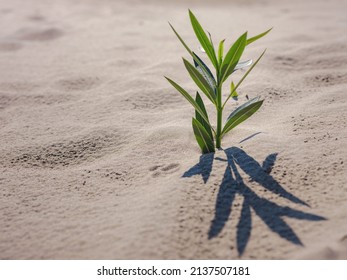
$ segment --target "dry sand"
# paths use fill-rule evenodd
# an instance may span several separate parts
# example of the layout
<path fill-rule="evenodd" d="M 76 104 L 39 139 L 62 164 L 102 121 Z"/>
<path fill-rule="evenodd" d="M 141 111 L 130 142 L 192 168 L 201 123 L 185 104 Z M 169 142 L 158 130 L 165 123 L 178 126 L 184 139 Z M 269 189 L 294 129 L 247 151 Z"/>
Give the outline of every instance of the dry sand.
<path fill-rule="evenodd" d="M 346 144 L 347 26 L 347 1 L 274 1 L 110 1 L 79 1 L 1 0 L 0 12 L 0 259 L 227 259 L 232 258 L 255 259 L 347 258 L 347 195 Z M 187 13 L 188 8 L 192 9 L 205 27 L 214 35 L 215 41 L 227 37 L 229 44 L 245 31 L 253 36 L 273 26 L 273 31 L 265 38 L 249 46 L 243 58 L 255 58 L 267 47 L 267 53 L 240 89 L 240 102 L 259 94 L 266 100 L 260 111 L 223 140 L 224 151 L 201 157 L 191 129 L 192 107 L 164 80 L 163 75 L 170 76 L 193 94 L 196 89 L 182 65 L 181 56 L 189 57 L 168 26 L 167 21 L 172 23 L 193 49 L 198 50 L 198 44 L 191 29 Z M 229 110 L 236 106 L 236 102 L 230 102 Z M 242 73 L 236 73 L 236 81 Z"/>

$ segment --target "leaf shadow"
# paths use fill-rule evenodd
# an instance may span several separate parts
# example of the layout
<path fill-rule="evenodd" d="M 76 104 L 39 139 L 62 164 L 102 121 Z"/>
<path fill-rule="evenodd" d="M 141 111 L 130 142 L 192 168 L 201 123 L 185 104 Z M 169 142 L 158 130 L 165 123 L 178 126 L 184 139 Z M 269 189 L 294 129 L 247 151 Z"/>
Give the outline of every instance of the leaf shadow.
<path fill-rule="evenodd" d="M 214 159 L 214 153 L 209 153 L 207 154 L 203 154 L 201 155 L 198 163 L 183 174 L 182 177 L 191 177 L 195 175 L 201 175 L 204 182 L 205 183 L 207 183 L 211 173 Z"/>
<path fill-rule="evenodd" d="M 301 220 L 312 221 L 321 221 L 327 219 L 321 216 L 300 211 L 287 206 L 281 206 L 257 194 L 246 184 L 239 171 L 240 169 L 248 175 L 251 180 L 256 182 L 266 190 L 278 195 L 293 203 L 310 207 L 307 203 L 284 189 L 270 174 L 271 170 L 275 163 L 277 157 L 277 153 L 271 154 L 265 159 L 261 165 L 253 158 L 240 148 L 232 147 L 224 150 L 227 159 L 215 158 L 213 153 L 202 155 L 198 164 L 197 164 L 184 173 L 182 177 L 190 177 L 196 175 L 201 175 L 206 184 L 212 171 L 213 160 L 217 160 L 226 162 L 226 168 L 219 189 L 216 200 L 214 217 L 211 223 L 207 238 L 211 239 L 219 235 L 228 221 L 232 211 L 232 206 L 235 199 L 236 195 L 241 195 L 243 199 L 241 214 L 237 225 L 236 234 L 236 240 L 238 253 L 240 257 L 244 252 L 251 236 L 252 226 L 252 210 L 267 226 L 270 230 L 278 235 L 282 238 L 296 245 L 304 246 L 302 242 L 295 232 L 283 218 L 287 217 Z"/>
<path fill-rule="evenodd" d="M 263 132 L 258 132 L 256 133 L 255 133 L 245 138 L 238 143 L 240 144 L 244 142 L 247 141 L 252 138 L 262 133 Z"/>

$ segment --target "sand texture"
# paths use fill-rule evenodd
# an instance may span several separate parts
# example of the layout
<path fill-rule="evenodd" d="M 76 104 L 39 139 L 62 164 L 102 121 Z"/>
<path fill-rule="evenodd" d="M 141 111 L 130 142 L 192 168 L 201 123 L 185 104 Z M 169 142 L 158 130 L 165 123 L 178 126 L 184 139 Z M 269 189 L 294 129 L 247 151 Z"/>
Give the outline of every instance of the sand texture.
<path fill-rule="evenodd" d="M 275 0 L 255 1 L 134 1 L 122 0 L 78 1 L 0 0 L 0 259 L 308 259 L 347 259 L 347 94 L 347 2 L 340 0 L 279 1 Z M 267 47 L 265 56 L 241 86 L 239 102 L 231 101 L 225 115 L 248 97 L 260 96 L 265 99 L 263 107 L 252 117 L 223 139 L 223 149 L 201 157 L 190 126 L 194 110 L 162 76 L 171 77 L 194 95 L 196 88 L 184 68 L 181 57 L 190 58 L 166 22 L 171 22 L 193 50 L 200 51 L 188 18 L 187 8 L 192 9 L 202 24 L 213 36 L 215 43 L 227 37 L 226 48 L 247 29 L 252 36 L 274 26 L 270 34 L 247 48 L 242 59 L 255 59 Z M 213 123 L 214 106 L 207 105 Z M 239 70 L 233 77 L 236 82 L 243 73 Z"/>

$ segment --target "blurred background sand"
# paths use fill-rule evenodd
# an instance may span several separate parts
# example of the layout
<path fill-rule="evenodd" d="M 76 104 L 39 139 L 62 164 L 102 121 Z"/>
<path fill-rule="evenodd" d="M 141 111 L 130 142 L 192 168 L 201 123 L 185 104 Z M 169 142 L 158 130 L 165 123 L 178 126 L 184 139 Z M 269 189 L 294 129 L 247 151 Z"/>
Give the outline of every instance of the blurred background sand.
<path fill-rule="evenodd" d="M 346 121 L 347 1 L 276 1 L 272 0 L 256 1 L 128 1 L 122 0 L 78 1 L 0 0 L 0 259 L 220 259 L 239 258 L 248 259 L 347 258 Z M 189 22 L 187 8 L 192 9 L 202 24 L 213 36 L 215 44 L 226 37 L 226 47 L 247 29 L 251 36 L 275 27 L 269 35 L 248 47 L 242 59 L 256 58 L 266 47 L 268 52 L 239 89 L 240 100 L 231 102 L 225 115 L 248 97 L 261 96 L 266 100 L 259 112 L 223 139 L 223 151 L 201 158 L 191 127 L 192 108 L 162 77 L 169 76 L 193 94 L 196 90 L 181 61 L 187 54 L 167 24 L 169 20 L 193 50 L 199 47 Z M 238 80 L 243 73 L 236 73 L 233 79 Z"/>

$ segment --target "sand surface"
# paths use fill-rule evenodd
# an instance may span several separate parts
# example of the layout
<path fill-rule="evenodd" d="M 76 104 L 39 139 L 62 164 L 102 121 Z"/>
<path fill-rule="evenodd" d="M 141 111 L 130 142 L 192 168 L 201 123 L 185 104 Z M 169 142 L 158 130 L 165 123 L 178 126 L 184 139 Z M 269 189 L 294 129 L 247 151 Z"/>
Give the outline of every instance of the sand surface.
<path fill-rule="evenodd" d="M 81 1 L 0 0 L 0 259 L 7 259 L 302 259 L 347 259 L 347 149 L 346 145 L 347 127 L 347 1 L 279 1 L 275 0 L 255 1 L 135 1 L 121 0 Z M 266 100 L 259 112 L 223 139 L 223 150 L 201 157 L 191 129 L 192 107 L 163 79 L 164 74 L 172 78 L 194 94 L 196 87 L 186 73 L 180 57 L 189 57 L 167 24 L 169 20 L 191 47 L 198 52 L 199 45 L 193 34 L 187 14 L 188 7 L 192 9 L 205 28 L 213 34 L 215 42 L 228 37 L 226 47 L 247 29 L 252 36 L 274 26 L 269 36 L 249 46 L 243 57 L 254 59 L 267 47 L 267 53 L 241 87 L 239 102 L 231 101 L 226 114 L 249 97 L 260 95 Z M 240 72 L 234 75 L 235 82 L 242 76 Z"/>

